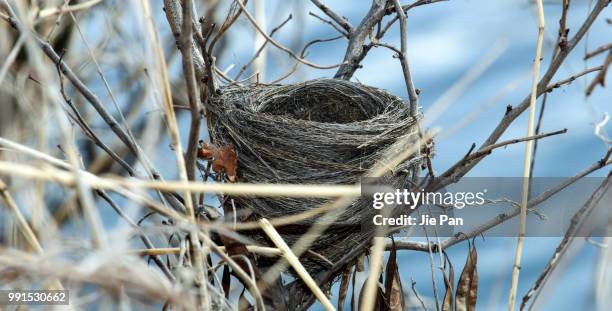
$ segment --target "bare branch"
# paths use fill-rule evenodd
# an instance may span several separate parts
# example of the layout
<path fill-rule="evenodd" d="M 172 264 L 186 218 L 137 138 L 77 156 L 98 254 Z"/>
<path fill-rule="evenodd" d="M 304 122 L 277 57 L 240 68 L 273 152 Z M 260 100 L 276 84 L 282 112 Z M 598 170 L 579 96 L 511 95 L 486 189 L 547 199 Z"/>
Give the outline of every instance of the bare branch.
<path fill-rule="evenodd" d="M 588 53 L 584 56 L 584 60 L 590 59 L 591 58 L 604 52 L 612 49 L 612 43 L 608 44 L 601 46 L 598 48 Z"/>
<path fill-rule="evenodd" d="M 589 212 L 593 210 L 597 205 L 601 201 L 612 184 L 612 174 L 608 174 L 607 178 L 602 182 L 582 208 L 575 213 L 571 220 L 570 225 L 565 234 L 562 240 L 557 247 L 552 257 L 534 284 L 523 298 L 521 303 L 520 310 L 524 309 L 527 303 L 535 293 L 534 301 L 532 303 L 532 307 L 538 298 L 542 288 L 557 265 L 562 257 L 566 252 L 588 216 Z"/>
<path fill-rule="evenodd" d="M 590 68 L 584 70 L 579 73 L 575 74 L 568 78 L 561 80 L 550 85 L 546 88 L 546 92 L 550 92 L 554 89 L 558 88 L 563 85 L 568 84 L 572 82 L 578 78 L 590 73 L 604 69 L 604 65 Z"/>
<path fill-rule="evenodd" d="M 235 0 L 242 10 L 249 21 L 262 36 L 268 41 L 281 50 L 285 52 L 290 56 L 299 62 L 306 65 L 314 68 L 323 69 L 328 69 L 335 68 L 342 65 L 341 64 L 329 65 L 321 65 L 311 62 L 300 57 L 288 48 L 279 43 L 268 35 L 257 23 L 255 20 L 247 10 L 245 6 L 239 0 Z"/>
<path fill-rule="evenodd" d="M 349 33 L 348 33 L 344 30 L 338 27 L 337 25 L 330 21 L 323 18 L 312 12 L 309 12 L 309 15 L 314 17 L 321 21 L 322 23 L 330 25 L 333 28 L 337 31 L 344 36 L 348 38 L 349 37 Z"/>
<path fill-rule="evenodd" d="M 410 103 L 410 110 L 412 117 L 416 116 L 418 108 L 419 102 L 418 96 L 413 83 L 410 71 L 407 50 L 407 41 L 406 16 L 400 4 L 399 0 L 394 0 L 394 4 L 396 9 L 397 15 L 400 21 L 400 29 L 401 47 L 401 51 L 399 57 L 401 64 L 403 72 L 408 95 Z"/>
<path fill-rule="evenodd" d="M 328 7 L 324 4 L 318 0 L 311 0 L 311 2 L 315 5 L 322 11 L 339 25 L 348 33 L 350 34 L 353 30 L 353 28 L 350 24 L 347 19 L 338 15 L 334 12 Z"/>
<path fill-rule="evenodd" d="M 259 48 L 255 54 L 253 56 L 250 61 L 243 65 L 238 73 L 234 79 L 234 80 L 238 80 L 246 70 L 254 61 L 257 57 L 258 58 L 261 53 L 269 41 L 265 41 Z M 292 19 L 292 15 L 290 14 L 284 21 L 270 31 L 270 36 L 271 37 L 288 22 Z"/>
<path fill-rule="evenodd" d="M 334 77 L 340 79 L 349 80 L 357 69 L 371 47 L 371 45 L 365 45 L 365 40 L 372 31 L 373 27 L 384 17 L 386 0 L 373 0 L 372 5 L 369 11 L 358 26 L 351 33 L 348 46 L 342 64 L 339 68 Z"/>

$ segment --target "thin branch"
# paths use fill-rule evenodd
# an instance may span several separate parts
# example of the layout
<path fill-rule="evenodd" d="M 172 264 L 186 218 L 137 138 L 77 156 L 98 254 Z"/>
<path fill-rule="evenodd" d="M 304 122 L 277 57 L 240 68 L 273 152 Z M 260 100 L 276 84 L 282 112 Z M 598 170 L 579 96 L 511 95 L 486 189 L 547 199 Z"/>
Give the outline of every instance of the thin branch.
<path fill-rule="evenodd" d="M 608 44 L 606 44 L 588 53 L 584 56 L 584 60 L 590 59 L 591 58 L 604 52 L 612 49 L 612 43 Z"/>
<path fill-rule="evenodd" d="M 96 193 L 113 208 L 113 210 L 133 228 L 138 231 L 140 231 L 139 227 L 112 199 L 105 191 L 101 190 L 96 190 Z M 168 278 L 173 281 L 176 279 L 168 267 L 158 255 L 159 254 L 152 254 L 148 256 L 150 256 L 156 264 Z M 154 249 L 156 248 L 150 239 L 143 233 L 139 233 L 140 237 L 143 242 L 148 249 Z"/>
<path fill-rule="evenodd" d="M 420 0 L 408 5 L 403 5 L 402 7 L 404 12 L 408 13 L 408 10 L 412 9 L 412 8 L 428 4 L 431 4 L 444 1 L 451 1 L 449 0 Z M 378 32 L 377 37 L 379 39 L 383 37 L 390 28 L 399 18 L 396 14 L 390 21 L 388 21 L 386 25 Z M 388 15 L 393 13 L 395 8 L 389 7 L 385 13 L 385 15 Z"/>
<path fill-rule="evenodd" d="M 418 108 L 419 102 L 418 96 L 415 89 L 411 75 L 409 67 L 408 55 L 407 50 L 407 29 L 406 15 L 401 7 L 400 0 L 394 0 L 395 9 L 400 22 L 401 54 L 400 52 L 399 57 L 404 75 L 404 79 L 410 103 L 410 112 L 412 117 L 416 116 Z"/>
<path fill-rule="evenodd" d="M 543 98 L 542 96 L 542 101 L 539 112 L 534 134 L 536 135 L 540 134 L 540 132 L 542 124 L 547 101 L 547 93 L 544 93 Z M 534 143 L 533 148 L 533 152 L 530 167 L 530 174 L 529 172 L 530 180 L 530 184 L 533 180 L 533 174 L 535 166 L 536 155 L 537 153 L 539 140 L 535 140 Z"/>
<path fill-rule="evenodd" d="M 263 218 L 259 220 L 262 229 L 274 244 L 277 248 L 281 250 L 283 256 L 289 263 L 304 282 L 318 299 L 326 310 L 335 310 L 335 309 L 327 297 L 319 287 L 312 277 L 300 262 L 298 258 L 267 219 Z"/>
<path fill-rule="evenodd" d="M 520 218 L 518 238 L 512 275 L 512 280 L 509 297 L 508 310 L 514 311 L 522 257 L 523 246 L 526 228 L 527 214 L 527 208 L 529 197 L 531 165 L 531 161 L 533 154 L 533 140 L 528 140 L 526 144 L 525 149 L 523 168 L 523 180 L 520 211 Z M 537 91 L 540 72 L 543 39 L 545 28 L 545 18 L 542 0 L 537 0 L 538 22 L 538 36 L 536 48 L 535 59 L 533 70 L 533 79 L 531 89 L 527 135 L 534 136 L 535 126 L 536 104 L 538 95 Z"/>
<path fill-rule="evenodd" d="M 191 118 L 187 149 L 185 159 L 186 172 L 188 180 L 195 180 L 195 175 L 197 156 L 197 151 L 199 142 L 200 128 L 203 112 L 202 107 L 198 101 L 197 90 L 194 72 L 194 67 L 192 53 L 193 37 L 191 1 L 186 1 L 183 6 L 183 23 L 180 38 L 180 48 L 182 56 L 183 73 L 187 90 L 188 100 L 191 113 Z"/>
<path fill-rule="evenodd" d="M 88 9 L 102 2 L 102 0 L 92 0 L 71 5 L 60 5 L 57 7 L 52 7 L 46 8 L 42 10 L 38 13 L 38 18 L 43 19 L 55 15 L 67 12 L 75 12 Z"/>
<path fill-rule="evenodd" d="M 269 41 L 264 41 L 258 49 L 257 51 L 250 60 L 250 61 L 243 65 L 238 73 L 235 77 L 234 80 L 239 80 L 242 75 L 251 64 L 259 57 L 261 53 L 264 49 L 268 42 Z M 271 31 L 269 35 L 271 37 L 288 22 L 292 19 L 292 14 L 290 14 L 284 21 L 274 28 Z"/>
<path fill-rule="evenodd" d="M 562 240 L 557 247 L 554 254 L 547 264 L 543 271 L 528 292 L 523 298 L 521 303 L 520 310 L 524 309 L 527 303 L 535 293 L 534 300 L 531 305 L 533 307 L 541 292 L 542 286 L 544 285 L 564 254 L 565 254 L 589 214 L 605 196 L 609 189 L 612 182 L 612 174 L 608 174 L 606 178 L 594 192 L 582 208 L 575 213 L 571 220 L 570 225 L 565 234 Z"/>
<path fill-rule="evenodd" d="M 461 166 L 466 165 L 472 161 L 482 158 L 484 156 L 491 154 L 492 151 L 498 148 L 503 147 L 508 145 L 522 142 L 527 141 L 535 140 L 550 136 L 562 134 L 566 133 L 568 129 L 563 129 L 553 132 L 540 134 L 526 137 L 513 139 L 493 144 L 482 148 L 475 152 L 466 154 L 466 156 L 452 167 L 449 170 L 459 169 Z"/>
<path fill-rule="evenodd" d="M 340 28 L 335 24 L 331 21 L 327 20 L 312 12 L 309 12 L 309 15 L 314 17 L 321 21 L 323 23 L 329 25 L 345 37 L 349 38 L 349 33 L 348 33 L 344 30 Z"/>
<path fill-rule="evenodd" d="M 546 92 L 550 92 L 555 89 L 558 88 L 563 85 L 568 84 L 572 82 L 578 78 L 590 73 L 603 70 L 604 66 L 602 65 L 600 66 L 594 67 L 586 69 L 579 73 L 573 75 L 568 78 L 561 80 L 550 85 L 546 88 Z"/>
<path fill-rule="evenodd" d="M 104 143 L 87 123 L 82 116 L 75 106 L 72 101 L 67 95 L 65 91 L 64 85 L 64 81 L 61 70 L 57 65 L 57 70 L 59 78 L 60 86 L 60 93 L 63 98 L 65 102 L 70 108 L 74 114 L 74 116 L 67 114 L 72 117 L 73 117 L 75 121 L 87 136 L 98 146 L 105 151 L 108 155 L 125 169 L 130 176 L 135 176 L 136 174 L 134 169 L 108 146 Z"/>
<path fill-rule="evenodd" d="M 601 70 L 598 74 L 593 80 L 587 88 L 586 93 L 587 96 L 590 96 L 594 90 L 597 85 L 601 85 L 603 88 L 605 85 L 605 79 L 607 72 L 609 68 L 612 63 L 612 51 L 611 49 L 605 60 Z"/>
<path fill-rule="evenodd" d="M 421 307 L 426 311 L 428 310 L 423 300 L 418 293 L 416 289 L 416 283 L 415 281 L 411 279 L 411 288 L 415 296 L 420 303 Z"/>
<path fill-rule="evenodd" d="M 17 206 L 14 200 L 10 194 L 7 186 L 0 178 L 0 196 L 1 196 L 11 212 L 15 215 L 20 230 L 31 248 L 37 253 L 42 253 L 43 249 L 39 241 L 31 227 Z"/>
<path fill-rule="evenodd" d="M 349 34 L 352 33 L 353 29 L 352 24 L 351 26 L 347 19 L 338 15 L 334 12 L 328 7 L 324 4 L 318 0 L 311 0 L 311 2 L 315 5 L 323 12 L 329 17 L 333 20 Z"/>
<path fill-rule="evenodd" d="M 359 25 L 351 33 L 348 46 L 342 64 L 333 78 L 348 80 L 351 78 L 354 73 L 360 66 L 361 61 L 364 59 L 371 46 L 364 44 L 366 39 L 371 32 L 374 26 L 381 20 L 384 15 L 385 11 L 386 0 L 373 0 L 370 9 Z"/>
<path fill-rule="evenodd" d="M 288 48 L 279 43 L 268 35 L 257 23 L 255 20 L 247 10 L 245 6 L 238 0 L 234 0 L 240 7 L 249 21 L 254 27 L 265 39 L 278 48 L 283 51 L 296 60 L 301 63 L 314 68 L 323 69 L 328 69 L 335 68 L 343 64 L 327 65 L 321 65 L 313 63 L 300 57 Z"/>

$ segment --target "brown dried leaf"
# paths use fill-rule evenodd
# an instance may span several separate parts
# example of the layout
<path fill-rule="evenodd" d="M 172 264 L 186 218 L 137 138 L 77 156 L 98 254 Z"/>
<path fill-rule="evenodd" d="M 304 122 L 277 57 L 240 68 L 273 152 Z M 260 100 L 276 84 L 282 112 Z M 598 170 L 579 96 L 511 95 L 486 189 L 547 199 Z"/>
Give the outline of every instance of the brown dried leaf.
<path fill-rule="evenodd" d="M 225 265 L 223 270 L 222 279 L 222 287 L 226 298 L 229 298 L 229 294 L 231 282 L 230 274 L 230 270 L 228 265 Z"/>
<path fill-rule="evenodd" d="M 202 159 L 205 160 L 212 160 L 214 152 L 214 148 L 209 144 L 208 143 L 204 143 L 201 148 L 198 149 L 197 153 L 197 157 Z"/>
<path fill-rule="evenodd" d="M 444 253 L 445 259 L 449 264 L 449 268 L 448 275 L 444 275 L 445 293 L 442 307 L 442 311 L 453 311 L 453 297 L 454 275 L 454 269 L 452 264 L 445 251 Z"/>
<path fill-rule="evenodd" d="M 405 303 L 402 285 L 400 277 L 397 263 L 396 248 L 394 242 L 393 244 L 389 258 L 387 262 L 386 270 L 385 283 L 385 300 L 388 306 L 388 310 L 395 311 L 401 311 L 405 309 Z"/>
<path fill-rule="evenodd" d="M 237 155 L 232 145 L 230 144 L 220 148 L 217 148 L 205 142 L 198 150 L 197 154 L 198 158 L 212 162 L 212 168 L 216 173 L 220 173 L 224 172 L 228 175 L 229 180 L 233 182 L 236 181 L 237 173 Z"/>
<path fill-rule="evenodd" d="M 377 282 L 377 288 L 375 302 L 374 306 L 372 310 L 373 311 L 381 311 L 386 309 L 385 297 L 384 290 L 381 284 Z M 361 288 L 359 300 L 359 306 L 358 310 L 363 310 L 362 305 L 364 298 L 364 293 L 365 293 L 364 289 L 368 280 L 366 277 L 366 279 L 362 285 Z"/>
<path fill-rule="evenodd" d="M 338 310 L 343 310 L 345 299 L 348 291 L 350 278 L 351 274 L 352 266 L 348 265 L 342 276 L 339 290 L 338 303 Z"/>
<path fill-rule="evenodd" d="M 455 300 L 455 306 L 457 311 L 471 311 L 475 310 L 477 295 L 478 280 L 477 269 L 477 255 L 476 248 L 472 247 L 469 253 L 464 267 L 457 285 Z"/>

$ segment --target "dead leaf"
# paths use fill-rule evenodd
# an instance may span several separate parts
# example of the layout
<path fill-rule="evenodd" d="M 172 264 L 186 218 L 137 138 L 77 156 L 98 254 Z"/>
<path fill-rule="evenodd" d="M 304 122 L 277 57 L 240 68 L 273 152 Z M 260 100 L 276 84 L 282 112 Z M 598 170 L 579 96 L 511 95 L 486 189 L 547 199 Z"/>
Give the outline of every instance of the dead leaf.
<path fill-rule="evenodd" d="M 223 270 L 222 279 L 222 287 L 226 298 L 229 298 L 229 294 L 231 282 L 230 274 L 230 270 L 228 265 L 225 265 Z"/>
<path fill-rule="evenodd" d="M 454 269 L 452 264 L 449 259 L 447 254 L 443 251 L 445 258 L 445 263 L 448 261 L 449 267 L 448 275 L 444 274 L 445 293 L 443 301 L 442 311 L 453 311 L 453 297 L 454 275 Z"/>
<path fill-rule="evenodd" d="M 377 282 L 377 288 L 374 306 L 372 310 L 373 311 L 380 311 L 385 310 L 386 305 L 385 301 L 385 297 L 384 290 L 381 284 Z M 368 280 L 366 277 L 366 279 L 362 285 L 360 293 L 359 302 L 359 306 L 358 310 L 363 310 L 362 305 L 363 301 L 365 297 L 364 296 L 365 291 L 364 289 Z"/>
<path fill-rule="evenodd" d="M 205 142 L 199 150 L 197 154 L 198 158 L 212 162 L 212 170 L 219 174 L 224 172 L 230 181 L 232 182 L 236 181 L 237 175 L 237 154 L 234 149 L 232 143 L 220 148 L 217 148 Z"/>
<path fill-rule="evenodd" d="M 471 311 L 475 310 L 477 295 L 478 280 L 477 269 L 477 253 L 475 247 L 471 247 L 464 267 L 457 285 L 457 288 L 455 298 L 455 306 L 457 311 Z"/>
<path fill-rule="evenodd" d="M 387 263 L 385 275 L 385 300 L 390 311 L 403 311 L 405 308 L 405 302 L 403 290 L 398 268 L 397 261 L 397 257 L 396 250 L 394 242 Z"/>
<path fill-rule="evenodd" d="M 213 158 L 214 149 L 210 144 L 206 143 L 205 143 L 198 149 L 197 156 L 197 157 L 206 160 L 212 160 Z"/>
<path fill-rule="evenodd" d="M 341 280 L 339 291 L 338 302 L 338 310 L 343 310 L 345 299 L 348 291 L 350 279 L 351 274 L 352 266 L 348 265 L 343 273 Z"/>
<path fill-rule="evenodd" d="M 232 145 L 228 143 L 225 147 L 215 150 L 212 169 L 218 173 L 225 172 L 227 175 L 230 181 L 234 182 L 236 180 L 237 170 L 237 155 Z"/>

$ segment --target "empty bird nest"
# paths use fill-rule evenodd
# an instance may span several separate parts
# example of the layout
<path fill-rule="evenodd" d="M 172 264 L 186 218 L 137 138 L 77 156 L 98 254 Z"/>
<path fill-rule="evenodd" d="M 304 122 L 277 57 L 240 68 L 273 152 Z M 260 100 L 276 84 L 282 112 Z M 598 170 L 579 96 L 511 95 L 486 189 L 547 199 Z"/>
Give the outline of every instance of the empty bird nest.
<path fill-rule="evenodd" d="M 417 141 L 419 133 L 419 116 L 411 116 L 409 105 L 396 96 L 379 89 L 348 81 L 332 79 L 318 79 L 290 85 L 231 85 L 223 88 L 209 105 L 209 130 L 212 142 L 218 146 L 233 145 L 238 157 L 238 181 L 253 183 L 324 184 L 355 184 L 384 155 L 388 148 L 401 138 L 410 137 Z M 370 236 L 372 232 L 361 228 L 361 223 L 376 213 L 366 199 L 356 199 L 339 217 L 334 224 L 318 238 L 301 259 L 305 267 L 312 273 L 323 270 Z M 243 212 L 242 221 L 257 219 L 261 217 L 272 218 L 294 215 L 320 206 L 330 200 L 317 198 L 288 198 L 234 197 L 234 205 Z M 399 188 L 404 187 L 419 172 L 423 157 L 417 152 L 386 177 L 386 182 Z M 310 225 L 318 223 L 322 218 L 312 218 L 302 223 L 276 228 L 290 246 L 306 232 Z M 265 236 L 256 233 L 247 235 L 262 244 L 269 244 Z M 326 258 L 308 256 L 314 252 Z"/>

